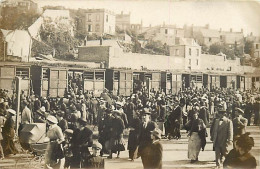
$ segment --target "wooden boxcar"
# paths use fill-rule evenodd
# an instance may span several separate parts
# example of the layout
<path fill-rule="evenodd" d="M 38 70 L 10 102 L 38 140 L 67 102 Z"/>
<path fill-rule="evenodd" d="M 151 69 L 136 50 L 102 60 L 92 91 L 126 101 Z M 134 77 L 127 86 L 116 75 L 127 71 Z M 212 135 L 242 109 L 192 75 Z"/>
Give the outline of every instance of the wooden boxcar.
<path fill-rule="evenodd" d="M 47 66 L 42 66 L 32 65 L 31 68 L 32 79 L 32 83 L 33 89 L 35 93 L 36 94 L 43 97 L 49 96 L 50 97 L 56 97 L 58 96 L 63 97 L 65 93 L 65 91 L 68 87 L 68 72 L 66 68 L 62 67 L 56 68 L 57 67 Z"/>
<path fill-rule="evenodd" d="M 183 73 L 182 75 L 182 79 L 183 83 L 185 83 L 184 87 L 187 88 L 187 87 L 191 87 L 202 88 L 203 84 L 203 74 L 199 72 L 197 73 L 198 72 L 193 73 L 189 72 L 191 73 Z"/>
<path fill-rule="evenodd" d="M 23 90 L 26 96 L 30 94 L 31 79 L 30 70 L 30 65 L 28 64 L 24 64 L 12 62 L 13 63 L 6 62 L 2 62 L 0 65 L 0 89 L 4 89 L 8 90 L 8 94 L 12 94 L 16 89 L 15 78 L 16 76 L 21 78 L 21 90 Z"/>
<path fill-rule="evenodd" d="M 110 69 L 107 69 L 106 72 L 106 78 L 105 85 L 108 90 L 112 91 L 113 94 L 116 95 L 130 96 L 133 92 L 133 74 L 132 70 L 111 69 Z"/>
<path fill-rule="evenodd" d="M 184 86 L 182 84 L 182 75 L 181 73 L 173 72 L 171 74 L 172 79 L 171 88 L 171 90 L 172 94 L 176 94 L 176 93 L 181 90 L 179 89 L 183 89 Z"/>
<path fill-rule="evenodd" d="M 161 72 L 159 71 L 148 71 L 145 73 L 146 85 L 149 90 L 157 91 L 161 90 Z"/>
<path fill-rule="evenodd" d="M 136 91 L 141 90 L 143 86 L 146 86 L 145 71 L 142 70 L 138 71 L 135 70 L 133 73 L 133 92 L 136 93 Z"/>
<path fill-rule="evenodd" d="M 106 76 L 105 69 L 84 69 L 83 74 L 83 88 L 84 92 L 90 91 L 94 93 L 94 96 L 99 97 L 100 97 L 100 95 L 103 91 L 105 88 L 105 82 Z"/>
<path fill-rule="evenodd" d="M 172 91 L 172 73 L 171 73 L 167 71 L 162 71 L 161 74 L 161 88 L 166 94 L 170 94 Z"/>

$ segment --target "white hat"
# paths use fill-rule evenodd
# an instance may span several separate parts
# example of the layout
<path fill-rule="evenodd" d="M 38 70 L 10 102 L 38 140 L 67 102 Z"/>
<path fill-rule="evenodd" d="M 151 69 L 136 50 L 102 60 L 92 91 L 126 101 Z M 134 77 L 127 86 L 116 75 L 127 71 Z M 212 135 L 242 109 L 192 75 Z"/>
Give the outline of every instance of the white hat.
<path fill-rule="evenodd" d="M 55 124 L 59 123 L 58 122 L 57 118 L 51 115 L 50 115 L 47 117 L 47 121 L 49 121 Z"/>
<path fill-rule="evenodd" d="M 45 112 L 46 110 L 44 106 L 43 105 L 40 109 L 41 112 Z"/>
<path fill-rule="evenodd" d="M 10 114 L 16 115 L 16 111 L 12 109 L 7 109 L 7 112 L 12 113 Z"/>
<path fill-rule="evenodd" d="M 0 98 L 0 103 L 4 103 L 4 98 Z"/>

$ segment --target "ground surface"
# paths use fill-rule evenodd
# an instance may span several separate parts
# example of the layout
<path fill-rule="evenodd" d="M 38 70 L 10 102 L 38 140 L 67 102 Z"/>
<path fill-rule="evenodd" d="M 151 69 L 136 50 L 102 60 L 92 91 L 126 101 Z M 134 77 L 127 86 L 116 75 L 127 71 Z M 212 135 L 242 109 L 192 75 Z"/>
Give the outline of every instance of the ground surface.
<path fill-rule="evenodd" d="M 205 151 L 201 151 L 199 157 L 199 162 L 192 164 L 190 162 L 187 158 L 188 140 L 187 135 L 183 129 L 182 134 L 182 138 L 179 140 L 172 140 L 162 139 L 161 142 L 163 145 L 163 169 L 182 168 L 215 168 L 215 164 L 214 159 L 215 158 L 214 151 L 212 151 L 212 142 L 207 137 L 207 144 L 205 148 Z M 26 151 L 22 151 L 19 146 L 19 148 L 21 151 L 19 154 L 13 155 L 8 157 L 3 160 L 0 160 L 0 169 L 10 169 L 17 168 L 21 169 L 28 168 L 43 168 L 43 157 L 35 157 Z M 119 159 L 117 159 L 115 153 L 113 159 L 105 159 L 105 169 L 142 169 L 142 163 L 140 158 L 132 162 L 128 160 L 128 151 L 123 151 L 125 152 L 121 152 L 121 155 Z M 251 132 L 251 136 L 255 139 L 255 147 L 251 150 L 252 154 L 256 157 L 259 169 L 260 155 L 260 128 L 257 126 L 250 126 L 246 128 L 248 132 Z"/>

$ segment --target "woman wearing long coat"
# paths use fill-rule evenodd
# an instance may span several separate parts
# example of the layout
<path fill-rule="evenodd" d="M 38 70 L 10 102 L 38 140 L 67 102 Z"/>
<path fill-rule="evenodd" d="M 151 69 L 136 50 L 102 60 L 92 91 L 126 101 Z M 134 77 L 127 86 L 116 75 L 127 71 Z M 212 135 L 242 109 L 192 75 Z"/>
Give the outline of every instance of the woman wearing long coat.
<path fill-rule="evenodd" d="M 49 115 L 47 118 L 47 121 L 50 126 L 47 132 L 47 136 L 49 139 L 49 144 L 47 145 L 47 149 L 45 153 L 45 168 L 49 168 L 50 167 L 60 169 L 64 168 L 65 160 L 64 154 L 63 153 L 63 149 L 61 144 L 64 140 L 64 136 L 61 129 L 57 124 L 58 123 L 57 119 L 53 116 Z"/>
<path fill-rule="evenodd" d="M 203 151 L 206 143 L 206 136 L 205 131 L 206 133 L 206 127 L 202 119 L 198 118 L 198 113 L 195 113 L 192 120 L 187 123 L 187 128 L 190 128 L 188 136 L 189 136 L 188 149 L 188 158 L 191 159 L 191 163 L 198 161 L 198 156 L 201 149 L 202 147 Z"/>
<path fill-rule="evenodd" d="M 15 154 L 19 152 L 15 146 L 14 140 L 15 132 L 15 123 L 12 117 L 16 115 L 16 113 L 15 111 L 11 109 L 7 109 L 7 116 L 8 116 L 3 128 L 2 134 L 3 136 L 3 147 L 4 155 L 6 156 L 12 154 L 16 155 Z"/>
<path fill-rule="evenodd" d="M 120 152 L 125 150 L 124 144 L 125 145 L 123 137 L 123 132 L 125 127 L 124 124 L 123 120 L 121 118 L 120 113 L 119 113 L 115 111 L 114 110 L 113 114 L 115 118 L 113 119 L 112 120 L 111 133 L 110 146 L 111 150 L 109 158 L 112 158 L 112 153 L 117 153 L 117 158 L 119 158 Z"/>
<path fill-rule="evenodd" d="M 132 161 L 136 158 L 137 158 L 138 149 L 139 141 L 138 141 L 140 136 L 141 124 L 141 120 L 140 122 L 139 118 L 134 118 L 132 122 L 132 128 L 130 130 L 128 139 L 128 143 L 129 157 Z"/>

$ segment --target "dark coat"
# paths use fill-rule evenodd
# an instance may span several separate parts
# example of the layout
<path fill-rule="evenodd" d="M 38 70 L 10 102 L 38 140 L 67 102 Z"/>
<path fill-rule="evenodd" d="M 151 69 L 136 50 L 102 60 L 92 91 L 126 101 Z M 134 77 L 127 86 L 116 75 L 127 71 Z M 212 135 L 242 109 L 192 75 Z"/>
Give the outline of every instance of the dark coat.
<path fill-rule="evenodd" d="M 162 167 L 162 157 L 163 149 L 162 144 L 158 141 L 156 141 L 151 144 L 145 147 L 144 151 L 143 149 L 143 154 L 141 156 L 144 169 L 161 169 Z"/>
<path fill-rule="evenodd" d="M 229 167 L 238 169 L 242 169 L 246 168 L 247 169 L 251 169 L 256 168 L 257 165 L 255 157 L 253 156 L 249 153 L 247 153 L 242 156 L 240 156 L 238 152 L 234 149 L 232 149 L 228 154 L 225 159 L 224 164 L 223 162 L 223 167 L 225 168 Z"/>
<path fill-rule="evenodd" d="M 209 115 L 208 111 L 206 107 L 201 107 L 201 109 L 200 109 L 198 117 L 203 120 L 203 121 L 206 126 L 210 123 L 208 123 L 209 119 Z"/>
<path fill-rule="evenodd" d="M 139 147 L 138 151 L 140 155 L 141 154 L 143 149 L 147 146 L 151 144 L 152 144 L 151 135 L 151 131 L 153 131 L 156 127 L 157 126 L 155 122 L 150 121 L 150 122 L 147 123 L 146 127 L 142 126 L 144 125 L 142 124 L 140 133 L 139 142 Z"/>
<path fill-rule="evenodd" d="M 240 119 L 237 117 L 233 119 L 233 131 L 234 137 L 238 136 L 245 133 L 246 132 L 245 128 L 247 125 L 248 120 L 245 118 L 241 117 Z"/>

